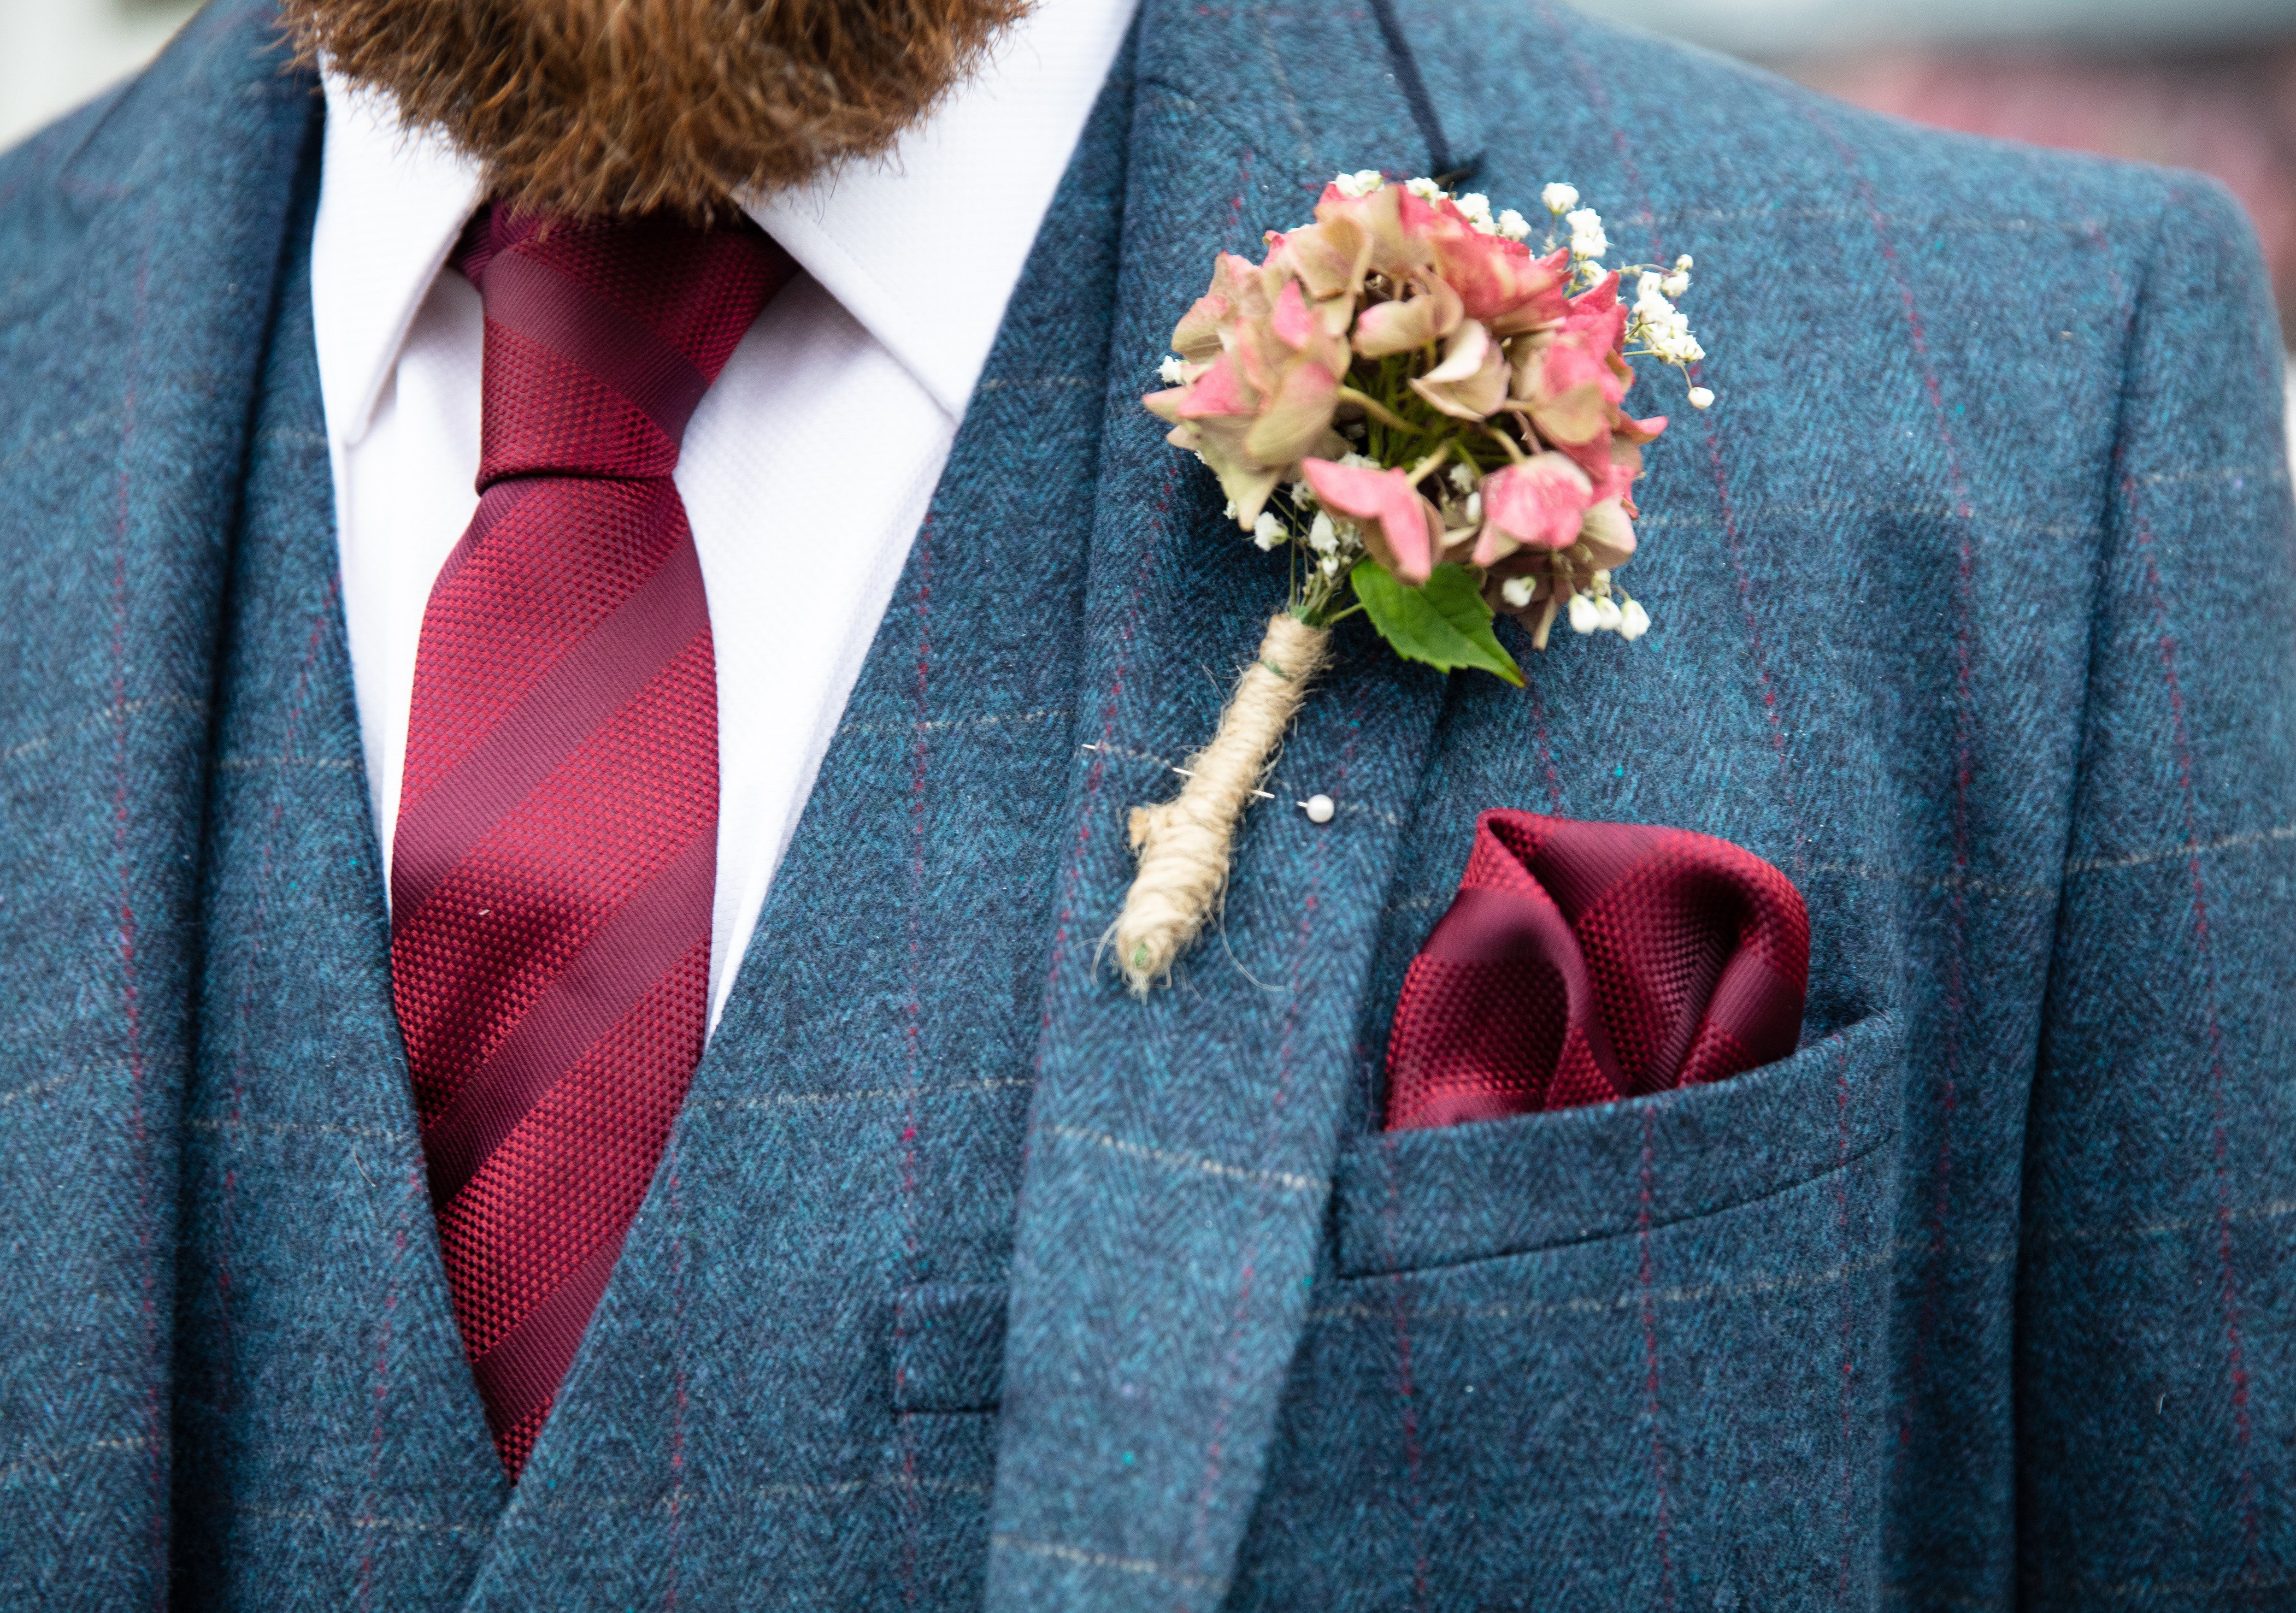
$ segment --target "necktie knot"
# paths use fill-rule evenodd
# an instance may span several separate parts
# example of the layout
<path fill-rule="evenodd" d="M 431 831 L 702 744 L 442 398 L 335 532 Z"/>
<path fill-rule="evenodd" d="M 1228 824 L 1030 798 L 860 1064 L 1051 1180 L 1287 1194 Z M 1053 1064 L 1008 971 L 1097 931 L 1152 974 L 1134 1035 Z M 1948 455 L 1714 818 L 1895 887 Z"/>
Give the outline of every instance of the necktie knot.
<path fill-rule="evenodd" d="M 481 292 L 485 315 L 480 490 L 504 478 L 544 474 L 636 478 L 667 477 L 676 466 L 685 425 L 761 308 L 795 272 L 788 255 L 749 221 L 708 229 L 661 216 L 586 221 L 554 218 L 495 204 L 472 221 L 457 264 Z"/>

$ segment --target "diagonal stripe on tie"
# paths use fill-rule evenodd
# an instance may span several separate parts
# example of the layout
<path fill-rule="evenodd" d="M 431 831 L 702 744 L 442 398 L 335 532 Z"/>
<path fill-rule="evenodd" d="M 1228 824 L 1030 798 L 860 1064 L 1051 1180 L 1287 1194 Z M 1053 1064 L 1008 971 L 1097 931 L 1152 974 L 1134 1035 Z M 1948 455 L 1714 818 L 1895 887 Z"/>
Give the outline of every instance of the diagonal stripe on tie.
<path fill-rule="evenodd" d="M 402 921 L 414 919 L 443 878 L 463 862 L 473 846 L 525 800 L 609 719 L 622 709 L 709 625 L 698 564 L 690 541 L 674 547 L 658 570 L 536 681 L 441 780 L 415 802 L 402 805 L 394 842 L 394 911 Z"/>
<path fill-rule="evenodd" d="M 576 1060 L 619 1022 L 692 944 L 679 921 L 711 899 L 715 847 L 708 837 L 697 835 L 668 866 L 598 929 L 422 1132 L 434 1203 L 443 1207 Z"/>
<path fill-rule="evenodd" d="M 481 290 L 487 317 L 480 510 L 433 586 L 422 622 L 393 859 L 392 974 L 458 1324 L 502 1461 L 515 1478 L 539 1436 L 659 1160 L 705 1035 L 718 806 L 715 660 L 702 577 L 672 473 L 685 423 L 749 325 L 793 267 L 754 226 L 704 231 L 656 218 L 591 224 L 512 216 L 495 209 L 466 235 L 460 263 Z"/>

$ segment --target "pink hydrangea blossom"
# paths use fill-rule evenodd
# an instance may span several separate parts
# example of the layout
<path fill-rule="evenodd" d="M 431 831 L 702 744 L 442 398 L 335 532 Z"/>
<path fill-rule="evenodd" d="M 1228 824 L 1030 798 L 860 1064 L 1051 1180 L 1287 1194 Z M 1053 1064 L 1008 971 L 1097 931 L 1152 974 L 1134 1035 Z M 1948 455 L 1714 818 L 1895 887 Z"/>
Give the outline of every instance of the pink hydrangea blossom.
<path fill-rule="evenodd" d="M 1145 407 L 1174 426 L 1167 440 L 1200 456 L 1218 477 L 1245 530 L 1250 530 L 1274 489 L 1297 462 L 1311 451 L 1343 452 L 1331 429 L 1341 380 L 1350 358 L 1345 335 L 1354 309 L 1346 296 L 1310 301 L 1300 281 L 1278 265 L 1259 266 L 1232 253 L 1217 260 L 1212 285 L 1176 326 L 1173 343 L 1184 361 L 1202 366 L 1178 386 L 1144 398 Z"/>
<path fill-rule="evenodd" d="M 1598 499 L 1585 508 L 1570 541 L 1552 550 L 1526 545 L 1495 561 L 1486 571 L 1484 597 L 1496 612 L 1519 616 L 1533 624 L 1533 646 L 1544 648 L 1548 627 L 1561 605 L 1596 584 L 1596 573 L 1607 573 L 1628 564 L 1636 551 L 1636 539 L 1628 514 L 1620 498 Z"/>
<path fill-rule="evenodd" d="M 1453 334 L 1464 317 L 1464 305 L 1456 292 L 1440 279 L 1433 279 L 1423 286 L 1409 288 L 1414 294 L 1370 305 L 1357 317 L 1352 340 L 1353 350 L 1365 358 L 1377 358 L 1423 348 Z"/>
<path fill-rule="evenodd" d="M 1595 486 L 1568 456 L 1551 450 L 1488 474 L 1481 482 L 1483 527 L 1473 555 L 1474 564 L 1488 568 L 1518 548 L 1554 551 L 1569 547 L 1577 539 L 1586 512 L 1595 500 Z"/>
<path fill-rule="evenodd" d="M 1368 170 L 1343 176 L 1322 193 L 1311 224 L 1267 235 L 1264 260 L 1218 253 L 1208 290 L 1177 323 L 1161 374 L 1175 384 L 1144 399 L 1170 427 L 1168 440 L 1199 456 L 1218 475 L 1237 523 L 1265 548 L 1297 541 L 1312 608 L 1338 595 L 1355 560 L 1367 554 L 1408 585 L 1422 586 L 1446 559 L 1479 570 L 1491 605 L 1534 617 L 1540 643 L 1559 606 L 1580 596 L 1609 599 L 1608 570 L 1631 557 L 1644 448 L 1668 426 L 1664 416 L 1635 418 L 1623 407 L 1636 376 L 1625 356 L 1630 340 L 1650 345 L 1660 311 L 1651 266 L 1636 266 L 1649 307 L 1624 308 L 1615 272 L 1573 296 L 1573 276 L 1587 268 L 1569 246 L 1539 256 L 1522 242 L 1530 226 L 1478 195 L 1456 202 L 1425 180 L 1396 185 Z"/>
<path fill-rule="evenodd" d="M 1326 187 L 1316 208 L 1318 224 L 1352 224 L 1369 243 L 1368 268 L 1398 284 L 1441 280 L 1460 300 L 1465 315 L 1501 337 L 1535 329 L 1563 317 L 1568 251 L 1536 259 L 1525 244 L 1479 230 L 1472 219 L 1447 198 L 1429 202 L 1403 186 L 1389 185 L 1360 197 L 1349 197 L 1336 185 Z"/>
<path fill-rule="evenodd" d="M 1329 512 L 1359 523 L 1374 557 L 1411 586 L 1423 585 L 1431 573 L 1445 537 L 1440 514 L 1417 491 L 1406 471 L 1349 465 L 1311 457 L 1301 467 L 1317 499 Z"/>
<path fill-rule="evenodd" d="M 1424 376 L 1409 379 L 1411 389 L 1438 410 L 1455 418 L 1480 422 L 1496 411 L 1508 394 L 1509 368 L 1504 349 L 1478 320 L 1463 320 L 1447 345 L 1442 361 Z"/>
<path fill-rule="evenodd" d="M 1597 483 L 1609 484 L 1618 465 L 1628 467 L 1629 481 L 1640 470 L 1639 445 L 1655 438 L 1668 424 L 1662 416 L 1637 422 L 1624 414 L 1621 405 L 1634 374 L 1623 357 L 1628 315 L 1617 298 L 1618 276 L 1613 273 L 1570 301 L 1567 315 L 1558 325 L 1519 339 L 1514 344 L 1510 404 L 1526 413 L 1542 437 L 1572 457 Z M 1623 436 L 1635 452 L 1623 457 L 1614 452 L 1614 438 Z"/>

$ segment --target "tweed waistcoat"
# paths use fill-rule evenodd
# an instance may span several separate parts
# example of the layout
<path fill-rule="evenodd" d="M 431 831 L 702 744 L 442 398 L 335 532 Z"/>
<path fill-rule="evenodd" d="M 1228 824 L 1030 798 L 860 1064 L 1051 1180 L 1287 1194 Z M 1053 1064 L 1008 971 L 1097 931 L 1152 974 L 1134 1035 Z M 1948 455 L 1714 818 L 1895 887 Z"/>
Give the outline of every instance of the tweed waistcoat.
<path fill-rule="evenodd" d="M 1119 78 L 1091 127 L 1057 204 L 1069 227 L 1058 259 L 1029 276 L 795 843 L 662 1172 L 566 1388 L 530 1478 L 514 1493 L 471 1456 L 474 1396 L 455 1339 L 388 986 L 388 955 L 344 646 L 308 308 L 308 218 L 291 218 L 226 615 L 202 910 L 210 946 L 184 1152 L 184 1320 L 179 1334 L 178 1584 L 196 1606 L 247 1604 L 316 1538 L 334 1547 L 314 1569 L 348 1601 L 527 1605 L 534 1572 L 594 1579 L 594 1562 L 562 1560 L 569 1530 L 591 1538 L 592 1479 L 679 1495 L 685 1461 L 724 1438 L 744 1451 L 743 1488 L 772 1497 L 760 1470 L 806 1473 L 779 1508 L 840 1533 L 857 1560 L 813 1563 L 803 1536 L 761 1535 L 755 1571 L 801 1605 L 897 1605 L 925 1586 L 938 1604 L 979 1601 L 1005 1256 L 1017 1165 L 1051 829 L 1041 780 L 1060 772 L 1072 668 L 1128 86 Z M 1021 432 L 1070 474 L 1006 492 L 977 463 Z M 688 1391 L 682 1426 L 663 1427 L 626 1383 L 699 1370 L 717 1387 Z M 962 566 L 1030 580 L 1027 589 L 933 588 L 952 551 Z M 259 1367 L 314 1348 L 342 1366 L 331 1381 Z M 934 966 L 924 935 L 967 936 L 962 969 Z M 915 883 L 926 859 L 969 871 L 927 894 Z M 595 1453 L 660 1441 L 633 1473 Z"/>
<path fill-rule="evenodd" d="M 2277 344 L 2253 240 L 2204 181 L 1920 133 L 1553 6 L 1394 0 L 1362 10 L 1148 2 L 1037 247 L 627 1251 L 518 1492 L 504 1488 L 448 1317 L 395 1025 L 340 623 L 303 282 L 317 128 L 310 79 L 278 71 L 262 4 L 211 8 L 142 79 L 0 160 L 0 1181 L 17 1206 L 0 1316 L 0 1602 L 51 1607 L 1308 1609 L 2238 1606 L 2286 1596 L 2296 1554 L 2291 879 L 2296 876 L 2296 522 L 2279 435 Z M 1247 820 L 1222 925 L 1170 991 L 1136 1004 L 1094 955 L 1130 870 L 1122 823 L 1204 733 L 1281 585 L 1136 401 L 1212 257 L 1299 221 L 1332 171 L 1473 171 L 1496 203 L 1567 178 L 1603 209 L 1622 259 L 1696 253 L 1714 407 L 1653 446 L 1634 587 L 1659 623 L 1643 642 L 1522 646 L 1527 691 L 1408 668 L 1347 631 L 1268 787 L 1340 803 L 1327 826 L 1275 806 Z M 1464 1128 L 1381 1133 L 1379 1065 L 1405 967 L 1456 885 L 1477 812 L 1500 805 L 1716 834 L 1776 864 L 1808 900 L 1810 1003 L 1798 1054 L 1713 1088 Z"/>

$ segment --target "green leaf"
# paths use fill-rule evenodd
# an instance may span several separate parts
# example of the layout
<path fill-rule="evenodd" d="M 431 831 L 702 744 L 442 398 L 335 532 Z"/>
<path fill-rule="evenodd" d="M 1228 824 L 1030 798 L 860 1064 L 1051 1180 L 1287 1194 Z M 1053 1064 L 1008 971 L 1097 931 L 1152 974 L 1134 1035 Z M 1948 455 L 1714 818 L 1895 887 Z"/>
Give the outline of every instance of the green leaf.
<path fill-rule="evenodd" d="M 1492 632 L 1493 613 L 1467 570 L 1456 564 L 1439 565 L 1423 588 L 1408 587 L 1375 562 L 1365 560 L 1350 572 L 1354 590 L 1375 630 L 1399 655 L 1448 671 L 1463 668 L 1485 670 L 1520 687 L 1525 683 L 1522 672 Z"/>

